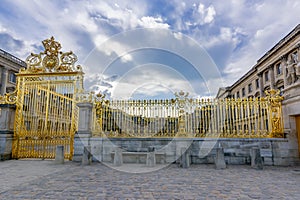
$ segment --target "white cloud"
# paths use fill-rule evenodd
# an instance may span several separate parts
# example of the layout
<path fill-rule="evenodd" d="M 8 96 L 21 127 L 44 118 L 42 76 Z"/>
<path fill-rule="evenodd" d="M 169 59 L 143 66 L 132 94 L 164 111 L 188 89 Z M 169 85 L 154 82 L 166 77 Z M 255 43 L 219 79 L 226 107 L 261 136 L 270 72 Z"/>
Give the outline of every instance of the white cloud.
<path fill-rule="evenodd" d="M 161 17 L 154 17 L 148 16 L 144 16 L 139 20 L 139 24 L 141 27 L 148 28 L 161 28 L 168 29 L 170 27 L 167 23 L 163 23 L 163 21 Z"/>
<path fill-rule="evenodd" d="M 201 19 L 200 24 L 208 24 L 212 22 L 213 21 L 216 14 L 216 12 L 214 6 L 210 5 L 210 6 L 206 8 L 204 4 L 200 3 L 198 7 L 198 12 L 200 13 L 200 17 Z"/>
<path fill-rule="evenodd" d="M 194 95 L 194 91 L 189 80 L 187 80 L 178 72 L 169 66 L 158 64 L 152 63 L 150 64 L 146 64 L 141 66 L 137 66 L 121 77 L 114 83 L 115 87 L 111 90 L 113 98 L 123 98 L 127 99 L 136 94 L 147 96 L 149 97 L 158 95 L 159 94 L 173 93 L 177 91 L 183 90 L 189 92 Z"/>
<path fill-rule="evenodd" d="M 91 34 L 97 33 L 98 31 L 98 27 L 92 19 L 91 21 L 91 19 L 88 15 L 88 13 L 84 12 L 82 12 L 77 14 L 75 19 L 74 22 L 75 23 L 77 24 L 85 30 Z"/>
<path fill-rule="evenodd" d="M 64 1 L 63 3 L 54 1 L 34 1 L 29 4 L 22 0 L 14 0 L 1 4 L 0 7 L 5 7 L 10 10 L 11 14 L 0 13 L 0 33 L 8 34 L 12 40 L 23 41 L 22 49 L 10 44 L 13 54 L 24 59 L 32 52 L 37 53 L 37 47 L 41 45 L 41 41 L 53 35 L 56 39 L 62 43 L 63 51 L 73 50 L 79 56 L 79 63 L 96 46 L 109 55 L 115 54 L 121 57 L 121 61 L 127 63 L 135 59 L 126 53 L 132 43 L 114 41 L 104 47 L 100 45 L 114 34 L 134 29 L 139 27 L 171 29 L 179 32 L 183 31 L 208 49 L 220 48 L 226 46 L 226 49 L 221 49 L 216 59 L 223 59 L 225 78 L 226 83 L 234 82 L 250 68 L 255 64 L 257 60 L 300 22 L 300 2 L 292 0 L 256 1 L 236 0 L 228 0 L 226 4 L 216 0 L 211 0 L 211 4 L 177 0 L 172 1 L 170 7 L 174 7 L 174 10 L 156 9 L 157 5 L 153 6 L 151 1 L 142 0 L 133 2 L 125 0 L 105 1 L 98 2 L 90 1 Z M 175 34 L 177 39 L 183 36 Z M 151 12 L 154 8 L 156 12 Z M 153 43 L 158 42 L 153 39 Z M 22 23 L 19 22 L 22 17 Z"/>
<path fill-rule="evenodd" d="M 209 36 L 204 37 L 206 38 L 201 38 L 201 44 L 207 49 L 209 49 L 217 46 L 221 46 L 225 44 L 230 44 L 232 47 L 232 49 L 235 49 L 240 42 L 241 42 L 239 38 L 241 34 L 245 34 L 240 27 L 222 27 L 222 25 L 219 29 L 219 33 L 215 35 Z"/>
<path fill-rule="evenodd" d="M 130 54 L 126 54 L 121 57 L 121 61 L 124 63 L 131 61 L 132 61 L 133 58 L 132 57 Z"/>

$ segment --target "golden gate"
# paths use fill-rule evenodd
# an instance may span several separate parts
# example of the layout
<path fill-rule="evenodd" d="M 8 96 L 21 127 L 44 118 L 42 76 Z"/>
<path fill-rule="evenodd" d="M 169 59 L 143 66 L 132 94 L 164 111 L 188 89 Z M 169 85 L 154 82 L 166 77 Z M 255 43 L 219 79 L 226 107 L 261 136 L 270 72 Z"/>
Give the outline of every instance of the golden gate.
<path fill-rule="evenodd" d="M 74 134 L 77 129 L 78 113 L 78 108 L 76 105 L 76 95 L 83 90 L 83 73 L 80 66 L 73 66 L 78 58 L 71 52 L 63 53 L 59 51 L 62 46 L 52 38 L 42 41 L 46 51 L 36 54 L 31 54 L 26 60 L 28 69 L 21 69 L 17 76 L 17 86 L 15 92 L 7 94 L 1 99 L 3 103 L 16 104 L 16 109 L 14 127 L 14 137 L 12 153 L 12 158 L 55 158 L 55 150 L 57 145 L 63 145 L 65 152 L 65 158 L 72 159 Z"/>

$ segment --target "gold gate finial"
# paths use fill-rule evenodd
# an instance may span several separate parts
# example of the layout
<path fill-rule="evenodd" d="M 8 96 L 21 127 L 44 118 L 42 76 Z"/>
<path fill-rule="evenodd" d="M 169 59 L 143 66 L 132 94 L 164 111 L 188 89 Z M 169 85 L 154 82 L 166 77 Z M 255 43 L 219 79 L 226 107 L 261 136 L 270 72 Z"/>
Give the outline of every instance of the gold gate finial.
<path fill-rule="evenodd" d="M 21 68 L 20 73 L 40 73 L 63 72 L 77 72 L 82 71 L 82 69 L 80 65 L 74 66 L 75 62 L 77 61 L 77 57 L 72 51 L 66 52 L 64 53 L 60 51 L 61 47 L 61 44 L 55 40 L 53 36 L 49 39 L 46 39 L 42 41 L 45 51 L 38 54 L 31 53 L 26 59 L 26 61 L 28 68 L 26 69 L 22 69 Z"/>

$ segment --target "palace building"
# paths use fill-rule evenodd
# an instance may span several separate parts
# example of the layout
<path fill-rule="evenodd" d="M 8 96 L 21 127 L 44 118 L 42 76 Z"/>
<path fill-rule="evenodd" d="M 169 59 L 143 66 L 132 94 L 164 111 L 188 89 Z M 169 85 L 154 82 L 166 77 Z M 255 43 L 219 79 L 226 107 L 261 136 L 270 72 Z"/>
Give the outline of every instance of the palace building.
<path fill-rule="evenodd" d="M 1 72 L 0 81 L 0 94 L 3 95 L 8 92 L 11 92 L 15 90 L 16 84 L 16 75 L 14 74 L 18 73 L 20 68 L 26 68 L 26 63 L 20 59 L 1 49 L 0 50 L 0 74 Z"/>
<path fill-rule="evenodd" d="M 286 146 L 286 154 L 297 157 L 300 155 L 300 129 L 300 23 L 295 28 L 260 58 L 254 66 L 244 75 L 232 85 L 228 87 L 219 89 L 216 98 L 220 99 L 235 98 L 265 97 L 265 91 L 272 89 L 279 90 L 284 99 L 282 103 L 282 107 L 284 126 L 285 137 L 289 140 Z"/>

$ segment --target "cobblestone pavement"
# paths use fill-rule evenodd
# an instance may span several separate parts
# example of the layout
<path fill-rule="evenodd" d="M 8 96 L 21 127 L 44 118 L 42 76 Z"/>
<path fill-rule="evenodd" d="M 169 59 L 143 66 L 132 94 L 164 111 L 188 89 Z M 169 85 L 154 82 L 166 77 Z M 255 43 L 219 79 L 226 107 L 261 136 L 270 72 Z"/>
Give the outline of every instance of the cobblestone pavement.
<path fill-rule="evenodd" d="M 256 170 L 249 167 L 251 166 L 238 166 L 230 165 L 224 170 L 215 170 L 213 165 L 193 165 L 187 169 L 183 169 L 174 164 L 160 170 L 146 173 L 127 173 L 112 169 L 100 163 L 94 163 L 88 166 L 82 166 L 78 163 L 68 162 L 62 165 L 57 165 L 51 160 L 40 161 L 32 160 L 11 160 L 9 161 L 0 162 L 0 199 L 296 199 L 300 199 L 300 167 L 267 167 L 263 170 Z M 128 168 L 146 167 L 141 165 L 127 165 Z"/>

